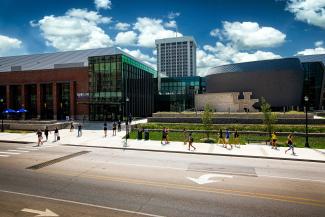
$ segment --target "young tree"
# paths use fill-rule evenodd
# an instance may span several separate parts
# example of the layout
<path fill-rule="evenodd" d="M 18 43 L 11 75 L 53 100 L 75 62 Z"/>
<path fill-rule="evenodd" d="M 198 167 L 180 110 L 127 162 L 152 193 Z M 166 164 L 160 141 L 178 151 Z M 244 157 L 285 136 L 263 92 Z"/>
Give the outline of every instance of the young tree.
<path fill-rule="evenodd" d="M 213 115 L 211 106 L 208 104 L 206 104 L 204 110 L 204 111 L 201 118 L 202 119 L 202 123 L 204 127 L 205 131 L 206 130 L 207 139 L 209 142 L 210 138 L 209 136 L 210 134 L 209 130 L 211 130 L 212 124 L 212 115 Z"/>
<path fill-rule="evenodd" d="M 271 137 L 272 132 L 274 128 L 273 124 L 274 125 L 277 121 L 277 118 L 275 113 L 272 113 L 271 106 L 271 105 L 266 102 L 265 98 L 262 97 L 261 100 L 261 110 L 264 116 L 263 123 L 265 126 L 266 131 L 268 132 L 270 137 Z"/>

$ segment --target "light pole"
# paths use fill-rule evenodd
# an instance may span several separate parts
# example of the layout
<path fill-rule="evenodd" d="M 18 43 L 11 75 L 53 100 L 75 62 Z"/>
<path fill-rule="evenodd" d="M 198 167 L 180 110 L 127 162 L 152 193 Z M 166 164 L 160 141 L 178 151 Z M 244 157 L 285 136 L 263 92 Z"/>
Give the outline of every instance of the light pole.
<path fill-rule="evenodd" d="M 125 142 L 125 146 L 127 146 L 127 141 L 129 134 L 128 118 L 128 105 L 129 99 L 127 96 L 125 100 L 126 101 L 125 106 L 126 115 L 126 119 L 125 123 L 126 131 L 125 140 L 126 138 Z"/>
<path fill-rule="evenodd" d="M 3 102 L 4 102 L 3 98 L 0 99 L 1 107 L 0 106 L 1 110 L 1 124 L 2 122 L 1 127 L 1 132 L 4 132 L 4 125 L 3 121 L 4 121 L 3 106 Z"/>
<path fill-rule="evenodd" d="M 305 134 L 306 132 L 305 139 L 306 139 L 305 142 L 305 147 L 308 148 L 310 147 L 308 141 L 308 100 L 309 100 L 308 96 L 305 96 L 304 98 L 305 104 L 306 114 L 305 125 L 306 123 L 305 130 Z"/>

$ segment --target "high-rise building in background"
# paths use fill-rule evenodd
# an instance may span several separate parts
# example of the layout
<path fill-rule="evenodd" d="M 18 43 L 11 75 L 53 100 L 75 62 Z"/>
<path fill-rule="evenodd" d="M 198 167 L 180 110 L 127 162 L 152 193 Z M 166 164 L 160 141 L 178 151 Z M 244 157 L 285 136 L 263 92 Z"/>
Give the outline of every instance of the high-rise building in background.
<path fill-rule="evenodd" d="M 162 74 L 171 77 L 179 77 L 196 76 L 196 43 L 193 37 L 189 36 L 185 36 L 183 37 L 179 37 L 160 39 L 156 40 L 155 42 L 157 50 L 157 68 L 158 74 Z"/>

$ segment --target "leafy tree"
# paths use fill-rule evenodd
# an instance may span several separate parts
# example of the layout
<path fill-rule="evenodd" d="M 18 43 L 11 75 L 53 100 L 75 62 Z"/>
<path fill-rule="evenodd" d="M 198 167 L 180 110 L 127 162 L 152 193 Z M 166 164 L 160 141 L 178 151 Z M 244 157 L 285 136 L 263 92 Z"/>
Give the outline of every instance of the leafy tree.
<path fill-rule="evenodd" d="M 261 110 L 264 116 L 263 123 L 265 126 L 266 131 L 268 132 L 270 137 L 271 137 L 272 132 L 274 129 L 274 125 L 277 121 L 277 118 L 275 113 L 272 113 L 271 106 L 270 104 L 266 102 L 265 98 L 262 97 L 261 100 Z"/>
<path fill-rule="evenodd" d="M 201 118 L 203 126 L 206 131 L 207 137 L 208 142 L 210 138 L 209 136 L 210 134 L 209 130 L 211 130 L 212 124 L 212 115 L 213 115 L 211 106 L 208 104 L 206 104 L 204 110 L 204 111 Z"/>

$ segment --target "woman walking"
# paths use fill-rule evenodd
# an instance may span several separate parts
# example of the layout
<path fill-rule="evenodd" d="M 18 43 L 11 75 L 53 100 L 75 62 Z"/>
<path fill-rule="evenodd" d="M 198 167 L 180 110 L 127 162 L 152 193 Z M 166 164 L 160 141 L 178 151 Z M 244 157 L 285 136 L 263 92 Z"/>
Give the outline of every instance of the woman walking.
<path fill-rule="evenodd" d="M 225 139 L 224 141 L 222 129 L 219 130 L 219 135 L 218 144 L 221 144 L 222 143 L 224 148 L 226 148 L 225 143 Z"/>
<path fill-rule="evenodd" d="M 37 146 L 43 145 L 42 139 L 43 139 L 42 135 L 42 131 L 39 129 L 36 134 L 37 134 L 38 140 L 38 145 Z"/>
<path fill-rule="evenodd" d="M 54 141 L 55 143 L 58 139 L 59 135 L 59 131 L 57 127 L 56 127 L 54 131 Z"/>
<path fill-rule="evenodd" d="M 275 132 L 273 132 L 271 137 L 272 141 L 272 149 L 277 149 L 277 137 Z"/>
<path fill-rule="evenodd" d="M 116 129 L 117 125 L 116 122 L 113 122 L 113 128 L 112 126 L 113 132 L 113 136 L 116 136 Z"/>
<path fill-rule="evenodd" d="M 295 155 L 294 148 L 293 139 L 293 135 L 291 132 L 288 136 L 287 143 L 289 147 L 285 152 L 286 155 L 287 151 L 292 150 L 292 155 Z"/>
<path fill-rule="evenodd" d="M 193 147 L 195 152 L 196 148 L 192 145 L 194 140 L 192 136 L 192 133 L 189 133 L 188 140 L 188 149 L 190 152 L 190 148 Z"/>

